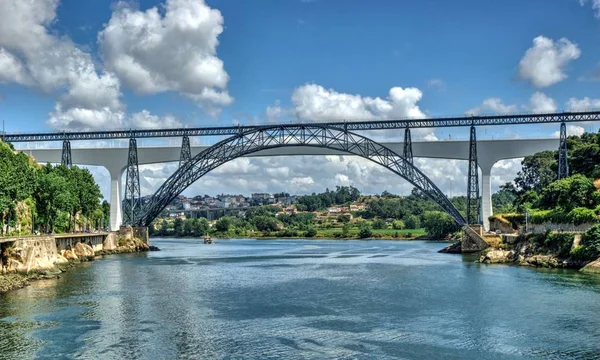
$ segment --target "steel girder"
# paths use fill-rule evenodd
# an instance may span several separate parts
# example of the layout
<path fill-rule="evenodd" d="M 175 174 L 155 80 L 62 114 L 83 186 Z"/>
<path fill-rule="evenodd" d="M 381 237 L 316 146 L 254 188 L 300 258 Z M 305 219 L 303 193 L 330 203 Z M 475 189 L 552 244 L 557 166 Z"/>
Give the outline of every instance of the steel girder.
<path fill-rule="evenodd" d="M 477 149 L 476 130 L 473 125 L 470 129 L 469 163 L 468 176 L 467 203 L 467 219 L 468 224 L 481 224 L 481 199 L 479 195 L 478 161 L 477 158 Z"/>
<path fill-rule="evenodd" d="M 414 128 L 428 128 L 497 125 L 538 124 L 544 123 L 600 121 L 600 111 L 589 111 L 587 112 L 572 112 L 541 114 L 521 114 L 486 116 L 473 116 L 413 119 L 343 122 L 318 123 L 317 125 L 332 128 L 337 128 L 351 131 Z M 140 130 L 125 130 L 86 132 L 54 133 L 4 134 L 3 141 L 10 142 L 81 140 L 106 139 L 137 138 L 175 137 L 188 136 L 213 136 L 234 135 L 260 129 L 268 129 L 272 125 L 251 125 L 247 126 L 238 126 L 166 129 Z M 298 126 L 302 124 L 292 124 Z"/>
<path fill-rule="evenodd" d="M 123 219 L 125 224 L 135 224 L 141 209 L 141 194 L 139 176 L 139 172 L 137 148 L 137 142 L 135 138 L 131 138 L 129 142 L 128 163 L 127 168 L 126 179 L 125 194 L 123 208 Z"/>
<path fill-rule="evenodd" d="M 410 128 L 407 127 L 405 130 L 403 148 L 403 155 L 406 160 L 412 164 L 414 164 L 413 163 L 412 142 Z"/>
<path fill-rule="evenodd" d="M 569 176 L 568 158 L 567 143 L 567 139 L 566 126 L 564 122 L 560 126 L 560 138 L 559 149 L 558 153 L 559 157 L 558 175 L 558 179 L 562 179 Z"/>
<path fill-rule="evenodd" d="M 227 162 L 236 158 L 262 150 L 291 146 L 303 146 L 325 148 L 336 150 L 363 157 L 381 165 L 407 180 L 434 201 L 444 210 L 450 214 L 456 222 L 461 225 L 465 224 L 465 220 L 458 210 L 430 179 L 403 157 L 384 146 L 360 135 L 337 128 L 332 128 L 319 125 L 282 125 L 242 132 L 227 139 L 221 141 L 203 151 L 181 166 L 157 191 L 144 207 L 142 214 L 137 221 L 139 225 L 148 226 L 159 213 L 177 196 L 189 186 L 210 171 Z"/>
<path fill-rule="evenodd" d="M 62 148 L 61 161 L 61 165 L 68 166 L 66 167 L 71 167 L 72 163 L 71 149 L 71 145 L 69 140 L 64 140 L 63 143 Z"/>
<path fill-rule="evenodd" d="M 182 144 L 179 163 L 179 168 L 184 163 L 190 160 L 191 158 L 191 153 L 189 137 L 187 136 L 183 136 L 182 140 Z"/>

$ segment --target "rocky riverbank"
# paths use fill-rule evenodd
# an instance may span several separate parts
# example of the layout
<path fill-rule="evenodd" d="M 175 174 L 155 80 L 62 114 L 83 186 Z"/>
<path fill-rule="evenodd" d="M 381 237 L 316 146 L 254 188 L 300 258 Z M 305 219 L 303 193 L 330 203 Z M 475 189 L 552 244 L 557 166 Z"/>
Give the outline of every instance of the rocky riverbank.
<path fill-rule="evenodd" d="M 538 243 L 523 239 L 513 244 L 501 243 L 500 248 L 496 247 L 491 247 L 482 253 L 478 262 L 489 264 L 512 264 L 524 266 L 544 267 L 549 268 L 581 269 L 583 272 L 594 273 L 600 273 L 600 259 L 592 262 L 574 257 L 568 255 L 570 251 L 554 251 L 550 250 L 545 246 L 540 246 Z M 578 247 L 578 240 L 576 237 L 571 244 L 564 244 L 570 248 Z"/>
<path fill-rule="evenodd" d="M 159 251 L 157 247 L 148 245 L 142 240 L 137 238 L 127 239 L 119 239 L 118 245 L 115 249 L 95 251 L 90 245 L 83 243 L 77 243 L 72 249 L 64 250 L 55 255 L 55 262 L 52 264 L 45 264 L 29 271 L 23 266 L 24 260 L 17 251 L 8 252 L 8 258 L 0 276 L 0 293 L 22 288 L 29 285 L 33 281 L 44 279 L 51 279 L 60 277 L 60 274 L 67 271 L 79 263 L 98 259 L 105 255 L 119 254 L 152 251 Z"/>

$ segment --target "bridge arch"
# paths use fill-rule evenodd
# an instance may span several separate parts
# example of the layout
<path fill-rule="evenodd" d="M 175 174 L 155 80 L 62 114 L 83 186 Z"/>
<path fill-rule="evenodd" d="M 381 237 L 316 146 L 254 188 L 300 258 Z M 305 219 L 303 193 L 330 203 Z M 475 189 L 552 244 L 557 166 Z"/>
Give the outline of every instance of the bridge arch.
<path fill-rule="evenodd" d="M 289 125 L 267 126 L 243 132 L 223 140 L 204 150 L 185 163 L 164 182 L 136 218 L 134 223 L 148 227 L 157 215 L 177 196 L 193 183 L 210 171 L 233 159 L 263 150 L 292 146 L 301 146 L 327 148 L 340 151 L 365 158 L 383 166 L 408 181 L 436 203 L 445 211 L 450 214 L 459 225 L 465 225 L 465 219 L 451 202 L 432 181 L 410 162 L 390 149 L 376 142 L 365 137 L 348 131 L 342 128 L 321 125 L 302 124 L 298 125 Z"/>

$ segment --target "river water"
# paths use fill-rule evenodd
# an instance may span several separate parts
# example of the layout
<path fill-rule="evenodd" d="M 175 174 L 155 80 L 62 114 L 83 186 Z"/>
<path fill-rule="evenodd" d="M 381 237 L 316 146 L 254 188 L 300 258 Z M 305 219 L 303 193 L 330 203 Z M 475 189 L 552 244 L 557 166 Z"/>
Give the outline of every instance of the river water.
<path fill-rule="evenodd" d="M 459 255 L 438 254 L 441 243 L 388 241 L 263 240 L 218 240 L 211 246 L 193 240 L 151 239 L 163 251 L 140 254 L 108 256 L 101 260 L 80 265 L 57 280 L 39 281 L 24 289 L 0 296 L 0 358 L 13 359 L 47 358 L 122 359 L 168 359 L 181 358 L 204 359 L 324 359 L 600 359 L 600 278 L 578 274 L 574 271 L 540 270 L 519 267 L 481 265 Z"/>

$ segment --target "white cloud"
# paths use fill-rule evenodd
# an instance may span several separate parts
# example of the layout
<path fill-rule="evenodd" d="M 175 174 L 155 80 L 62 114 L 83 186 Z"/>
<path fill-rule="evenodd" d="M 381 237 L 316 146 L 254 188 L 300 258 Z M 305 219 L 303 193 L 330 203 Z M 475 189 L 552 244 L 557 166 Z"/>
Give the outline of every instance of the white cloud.
<path fill-rule="evenodd" d="M 142 94 L 153 94 L 168 91 L 176 91 L 191 99 L 209 112 L 216 113 L 220 107 L 231 104 L 233 100 L 229 95 L 226 89 L 229 77 L 223 66 L 223 61 L 217 57 L 218 36 L 223 32 L 223 17 L 219 11 L 211 8 L 202 0 L 167 0 L 163 10 L 156 7 L 141 11 L 124 2 L 119 2 L 106 27 L 99 33 L 98 38 L 103 58 L 108 69 L 115 72 L 125 85 Z"/>
<path fill-rule="evenodd" d="M 524 56 L 519 63 L 519 72 L 522 79 L 529 81 L 535 86 L 539 88 L 543 88 L 557 83 L 567 78 L 565 69 L 569 62 L 580 57 L 581 52 L 578 46 L 565 38 L 561 38 L 556 42 L 543 36 L 539 36 L 533 39 L 533 46 L 527 50 Z"/>
<path fill-rule="evenodd" d="M 48 123 L 59 128 L 104 127 L 120 124 L 124 107 L 120 101 L 119 80 L 111 73 L 98 70 L 90 55 L 82 51 L 67 37 L 55 35 L 48 27 L 56 20 L 56 8 L 59 0 L 24 1 L 20 0 L 5 0 L 0 2 L 0 82 L 12 82 L 38 89 L 57 98 L 57 104 L 50 116 Z"/>
<path fill-rule="evenodd" d="M 517 106 L 513 104 L 509 105 L 504 104 L 500 98 L 492 97 L 493 98 L 488 98 L 483 101 L 482 104 L 466 111 L 466 115 L 471 115 L 490 114 L 488 113 L 497 114 L 505 114 L 512 113 L 517 111 Z"/>
<path fill-rule="evenodd" d="M 300 121 L 353 121 L 398 118 L 425 118 L 424 114 L 416 103 L 422 99 L 422 92 L 416 88 L 408 88 L 394 87 L 389 90 L 387 99 L 366 97 L 356 94 L 340 93 L 332 89 L 326 89 L 322 86 L 315 84 L 306 84 L 295 89 L 292 95 L 295 113 Z"/>
<path fill-rule="evenodd" d="M 175 118 L 171 115 L 161 117 L 151 114 L 148 110 L 143 110 L 140 112 L 132 114 L 131 118 L 129 119 L 128 126 L 132 128 L 152 129 L 163 128 L 177 128 L 182 127 L 182 123 Z"/>
<path fill-rule="evenodd" d="M 581 136 L 585 131 L 584 127 L 576 125 L 567 125 L 566 128 L 567 136 Z M 556 138 L 560 137 L 560 131 L 557 131 L 552 134 L 552 137 Z"/>
<path fill-rule="evenodd" d="M 600 18 L 600 0 L 593 0 L 591 1 L 592 7 L 592 9 L 595 10 L 595 16 L 598 18 Z M 587 4 L 588 0 L 579 0 L 579 2 L 581 6 L 585 6 Z"/>
<path fill-rule="evenodd" d="M 427 86 L 431 88 L 437 89 L 442 91 L 446 90 L 447 86 L 447 85 L 443 79 L 437 78 L 432 78 L 427 82 Z"/>
<path fill-rule="evenodd" d="M 547 113 L 556 112 L 557 108 L 555 101 L 551 98 L 541 92 L 535 92 L 531 97 L 529 103 L 529 108 L 531 112 L 538 113 Z"/>
<path fill-rule="evenodd" d="M 600 99 L 594 99 L 587 97 L 581 98 L 583 99 L 571 98 L 569 99 L 566 104 L 568 111 L 572 111 L 576 112 L 583 111 L 588 111 L 600 109 Z"/>

